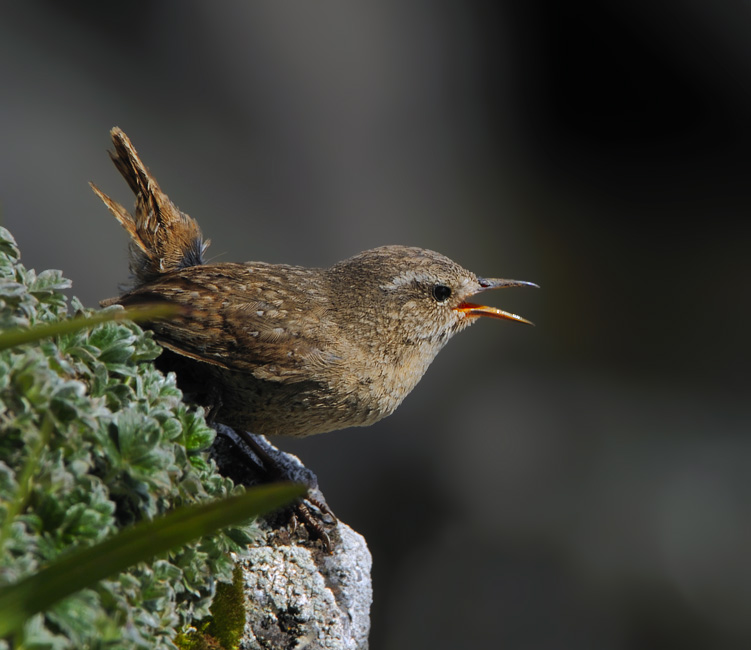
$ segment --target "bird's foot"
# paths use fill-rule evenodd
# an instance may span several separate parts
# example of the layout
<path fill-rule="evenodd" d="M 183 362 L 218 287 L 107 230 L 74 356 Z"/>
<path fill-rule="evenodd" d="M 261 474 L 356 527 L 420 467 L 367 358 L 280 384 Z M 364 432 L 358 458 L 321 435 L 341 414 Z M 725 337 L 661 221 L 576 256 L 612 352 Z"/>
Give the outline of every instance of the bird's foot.
<path fill-rule="evenodd" d="M 216 429 L 223 439 L 228 441 L 235 449 L 239 449 L 242 453 L 222 454 L 215 448 L 214 455 L 222 471 L 236 482 L 247 485 L 286 480 L 305 484 L 309 487 L 306 496 L 279 513 L 271 516 L 268 520 L 271 526 L 275 524 L 285 531 L 277 530 L 274 536 L 283 541 L 301 530 L 305 530 L 309 539 L 314 541 L 319 540 L 326 554 L 333 551 L 332 534 L 336 534 L 338 520 L 328 505 L 318 487 L 315 475 L 294 458 L 275 448 L 263 437 L 217 424 Z"/>

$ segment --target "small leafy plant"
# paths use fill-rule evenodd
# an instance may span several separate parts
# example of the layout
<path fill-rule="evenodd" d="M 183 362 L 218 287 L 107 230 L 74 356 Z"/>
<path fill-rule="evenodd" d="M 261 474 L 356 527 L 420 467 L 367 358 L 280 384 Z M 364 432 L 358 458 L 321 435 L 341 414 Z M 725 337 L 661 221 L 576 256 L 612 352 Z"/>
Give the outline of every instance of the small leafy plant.
<path fill-rule="evenodd" d="M 215 435 L 200 411 L 186 407 L 172 375 L 162 375 L 150 362 L 159 355 L 159 346 L 133 322 L 113 320 L 25 345 L 4 348 L 0 341 L 0 589 L 17 583 L 69 555 L 89 547 L 97 554 L 98 544 L 142 520 L 151 520 L 176 508 L 228 496 L 239 490 L 229 479 L 222 477 L 205 454 Z M 12 641 L 26 648 L 149 648 L 175 648 L 173 638 L 193 621 L 206 617 L 218 581 L 231 583 L 233 568 L 230 551 L 242 555 L 256 533 L 253 523 L 246 523 L 198 538 L 74 593 L 29 619 Z M 69 302 L 62 292 L 71 285 L 58 271 L 35 272 L 22 267 L 15 241 L 7 230 L 0 228 L 0 331 L 13 331 L 67 319 Z M 89 314 L 75 298 L 70 301 L 73 311 L 82 316 Z M 0 648 L 10 647 L 9 640 L 0 640 Z"/>

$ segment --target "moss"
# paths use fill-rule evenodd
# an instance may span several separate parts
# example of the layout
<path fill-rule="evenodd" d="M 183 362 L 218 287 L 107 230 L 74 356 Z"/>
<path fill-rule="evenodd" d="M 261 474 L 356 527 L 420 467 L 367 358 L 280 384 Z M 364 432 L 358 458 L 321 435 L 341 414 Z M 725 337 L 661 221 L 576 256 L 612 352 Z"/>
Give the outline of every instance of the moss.
<path fill-rule="evenodd" d="M 178 648 L 182 650 L 222 650 L 222 647 L 217 640 L 211 637 L 207 633 L 207 628 L 211 619 L 207 619 L 204 623 L 198 625 L 198 626 L 180 634 L 176 637 L 175 642 Z"/>
<path fill-rule="evenodd" d="M 208 634 L 217 639 L 223 648 L 230 650 L 237 647 L 242 636 L 246 618 L 245 600 L 244 596 L 242 567 L 236 565 L 233 572 L 233 578 L 230 584 L 223 583 L 218 585 L 216 594 L 211 606 L 211 621 L 207 629 Z"/>
<path fill-rule="evenodd" d="M 234 569 L 231 583 L 221 583 L 217 585 L 217 590 L 210 609 L 211 615 L 205 619 L 190 633 L 181 635 L 176 642 L 179 648 L 186 650 L 201 650 L 213 648 L 220 648 L 224 650 L 235 650 L 239 645 L 244 629 L 246 618 L 246 610 L 243 585 L 243 572 L 240 566 L 236 565 Z"/>

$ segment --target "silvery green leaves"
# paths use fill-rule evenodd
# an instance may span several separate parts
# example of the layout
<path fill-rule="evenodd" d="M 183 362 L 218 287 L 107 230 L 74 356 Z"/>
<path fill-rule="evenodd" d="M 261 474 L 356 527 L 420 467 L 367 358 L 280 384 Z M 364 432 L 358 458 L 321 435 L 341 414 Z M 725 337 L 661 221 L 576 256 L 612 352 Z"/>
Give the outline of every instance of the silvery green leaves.
<path fill-rule="evenodd" d="M 173 378 L 162 375 L 148 362 L 160 354 L 158 345 L 133 322 L 119 320 L 62 332 L 56 336 L 0 350 L 0 588 L 13 584 L 77 549 L 86 549 L 111 537 L 125 525 L 162 515 L 180 505 L 199 503 L 236 492 L 232 482 L 218 475 L 213 464 L 200 452 L 210 445 L 214 435 L 200 413 L 186 408 Z M 221 533 L 204 536 L 147 564 L 143 563 L 58 602 L 51 609 L 30 619 L 22 630 L 26 645 L 59 648 L 174 648 L 171 639 L 182 625 L 206 614 L 216 579 L 230 581 L 232 568 L 228 555 L 231 550 L 242 553 L 255 528 L 244 524 Z M 68 319 L 69 303 L 61 291 L 71 285 L 58 271 L 33 272 L 20 265 L 17 245 L 7 230 L 0 228 L 0 330 L 52 325 Z M 76 316 L 96 315 L 74 299 L 69 304 Z M 117 306 L 108 312 L 124 313 Z"/>

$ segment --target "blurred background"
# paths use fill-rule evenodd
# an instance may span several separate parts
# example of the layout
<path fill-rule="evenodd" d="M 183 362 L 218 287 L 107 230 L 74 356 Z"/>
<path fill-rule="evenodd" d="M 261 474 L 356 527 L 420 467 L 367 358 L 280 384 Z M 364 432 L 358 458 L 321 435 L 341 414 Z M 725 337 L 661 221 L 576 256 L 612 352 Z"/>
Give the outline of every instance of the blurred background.
<path fill-rule="evenodd" d="M 374 245 L 401 243 L 436 249 L 482 275 L 536 281 L 543 289 L 489 293 L 488 303 L 521 313 L 537 323 L 536 328 L 485 320 L 450 343 L 396 414 L 376 425 L 297 441 L 276 440 L 315 470 L 333 511 L 366 537 L 374 557 L 373 650 L 482 648 L 606 650 L 750 648 L 751 641 L 751 421 L 748 395 L 751 173 L 751 6 L 737 2 L 504 0 L 497 2 L 201 2 L 190 0 L 114 2 L 7 2 L 0 25 L 0 222 L 17 237 L 27 267 L 63 269 L 87 306 L 112 295 L 127 277 L 126 235 L 87 186 L 89 180 L 129 207 L 133 199 L 106 154 L 112 125 L 123 127 L 171 199 L 201 223 L 215 261 L 261 260 L 323 267 Z"/>

